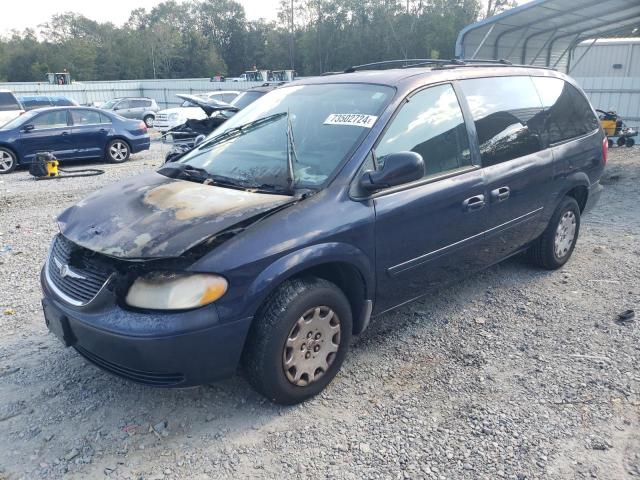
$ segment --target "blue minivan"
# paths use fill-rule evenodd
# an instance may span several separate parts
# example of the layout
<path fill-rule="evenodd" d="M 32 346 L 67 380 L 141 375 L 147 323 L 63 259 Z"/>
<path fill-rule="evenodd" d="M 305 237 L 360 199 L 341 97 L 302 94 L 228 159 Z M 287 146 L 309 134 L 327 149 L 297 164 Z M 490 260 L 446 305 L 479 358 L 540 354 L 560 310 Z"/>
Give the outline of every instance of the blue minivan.
<path fill-rule="evenodd" d="M 541 268 L 558 269 L 569 260 L 578 239 L 581 216 L 598 200 L 607 153 L 607 140 L 587 99 L 572 79 L 555 71 L 500 63 L 488 64 L 458 61 L 429 61 L 412 67 L 381 70 L 350 69 L 344 73 L 300 80 L 275 89 L 232 117 L 191 152 L 159 169 L 104 188 L 63 212 L 58 219 L 60 233 L 54 239 L 41 278 L 45 319 L 49 329 L 91 362 L 105 370 L 147 385 L 178 387 L 198 385 L 232 375 L 240 365 L 252 385 L 270 400 L 284 404 L 298 403 L 320 392 L 339 371 L 352 337 L 365 331 L 370 319 L 523 251 Z"/>
<path fill-rule="evenodd" d="M 52 107 L 31 110 L 0 127 L 0 174 L 10 173 L 20 165 L 27 165 L 33 162 L 38 152 L 51 152 L 60 161 L 104 158 L 113 163 L 121 163 L 127 161 L 131 154 L 150 149 L 150 140 L 146 125 L 141 120 L 130 120 L 95 108 L 83 107 Z"/>

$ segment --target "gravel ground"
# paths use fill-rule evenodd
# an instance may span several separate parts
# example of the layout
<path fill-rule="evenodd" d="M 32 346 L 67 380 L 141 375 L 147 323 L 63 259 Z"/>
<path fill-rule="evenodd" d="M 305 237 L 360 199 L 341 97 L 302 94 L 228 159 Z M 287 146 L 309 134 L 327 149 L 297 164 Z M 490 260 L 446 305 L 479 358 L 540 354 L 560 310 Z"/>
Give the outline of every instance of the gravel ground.
<path fill-rule="evenodd" d="M 516 257 L 452 287 L 377 319 L 366 333 L 356 340 L 340 374 L 323 394 L 301 406 L 276 407 L 255 394 L 241 378 L 187 390 L 160 390 L 129 383 L 98 370 L 46 332 L 39 304 L 38 273 L 55 230 L 54 215 L 100 186 L 159 165 L 162 148 L 155 143 L 152 151 L 135 156 L 126 165 L 106 165 L 107 174 L 94 178 L 34 183 L 24 171 L 0 177 L 0 478 L 146 479 L 265 478 L 372 478 L 507 479 L 640 478 L 640 318 L 624 326 L 615 321 L 618 312 L 639 306 L 640 293 L 640 149 L 612 149 L 604 180 L 607 188 L 597 209 L 585 218 L 578 246 L 571 261 L 559 272 L 537 270 Z"/>

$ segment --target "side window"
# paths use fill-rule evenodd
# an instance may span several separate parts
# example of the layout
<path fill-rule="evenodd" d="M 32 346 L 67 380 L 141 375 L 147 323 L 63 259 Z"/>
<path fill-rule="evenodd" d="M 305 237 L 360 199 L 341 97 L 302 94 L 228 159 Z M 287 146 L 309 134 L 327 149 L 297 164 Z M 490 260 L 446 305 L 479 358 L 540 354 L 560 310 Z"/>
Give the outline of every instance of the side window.
<path fill-rule="evenodd" d="M 541 101 L 530 77 L 493 77 L 487 78 L 464 80 L 460 83 L 469 104 L 476 127 L 483 166 L 490 166 L 534 153 L 543 149 L 540 135 L 544 121 L 544 114 Z"/>
<path fill-rule="evenodd" d="M 45 113 L 38 116 L 30 123 L 34 125 L 35 130 L 36 129 L 58 128 L 67 126 L 67 110 L 56 110 L 51 112 Z"/>
<path fill-rule="evenodd" d="M 100 123 L 103 124 L 108 124 L 112 123 L 112 122 L 111 118 L 106 115 L 102 113 L 100 113 Z"/>
<path fill-rule="evenodd" d="M 559 78 L 547 77 L 534 77 L 533 81 L 539 93 L 546 111 L 545 132 L 548 136 L 549 143 L 556 143 L 578 137 L 594 131 L 599 127 L 599 123 L 587 100 L 576 88 Z"/>
<path fill-rule="evenodd" d="M 228 93 L 223 95 L 223 100 L 228 103 L 230 103 L 233 99 L 237 97 L 238 94 L 236 93 Z"/>
<path fill-rule="evenodd" d="M 72 110 L 71 113 L 74 125 L 95 125 L 101 123 L 101 113 L 88 110 Z"/>
<path fill-rule="evenodd" d="M 116 106 L 116 108 L 122 110 L 131 108 L 129 100 L 122 100 L 124 101 L 120 101 Z"/>
<path fill-rule="evenodd" d="M 131 100 L 130 103 L 130 108 L 144 108 L 148 106 L 148 102 L 144 100 Z"/>
<path fill-rule="evenodd" d="M 425 177 L 472 165 L 468 136 L 461 109 L 452 86 L 448 84 L 425 89 L 410 97 L 393 120 L 375 150 L 378 163 L 383 164 L 386 155 L 406 151 L 411 151 L 421 154 L 425 164 Z"/>

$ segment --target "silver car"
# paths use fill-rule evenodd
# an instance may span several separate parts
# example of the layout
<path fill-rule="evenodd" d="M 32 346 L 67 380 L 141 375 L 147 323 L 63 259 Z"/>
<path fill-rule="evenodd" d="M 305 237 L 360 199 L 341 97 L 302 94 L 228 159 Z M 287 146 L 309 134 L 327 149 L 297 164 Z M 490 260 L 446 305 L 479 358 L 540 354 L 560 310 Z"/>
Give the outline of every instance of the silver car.
<path fill-rule="evenodd" d="M 148 127 L 153 127 L 156 114 L 160 109 L 154 99 L 143 97 L 127 97 L 113 99 L 108 101 L 101 106 L 102 109 L 111 111 L 125 118 L 138 119 L 143 120 Z"/>

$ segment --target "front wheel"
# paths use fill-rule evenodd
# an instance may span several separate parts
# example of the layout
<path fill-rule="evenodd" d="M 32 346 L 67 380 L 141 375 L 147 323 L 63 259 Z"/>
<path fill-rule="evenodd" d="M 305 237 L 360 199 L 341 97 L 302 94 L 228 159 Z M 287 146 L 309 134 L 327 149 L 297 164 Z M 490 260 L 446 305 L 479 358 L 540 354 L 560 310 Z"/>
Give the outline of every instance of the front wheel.
<path fill-rule="evenodd" d="M 546 229 L 543 233 L 531 246 L 528 251 L 528 254 L 533 263 L 545 269 L 552 270 L 560 268 L 568 261 L 572 254 L 578 238 L 580 226 L 580 209 L 575 199 L 571 197 L 565 197 L 560 204 L 554 213 Z"/>
<path fill-rule="evenodd" d="M 109 142 L 106 152 L 108 160 L 113 163 L 122 163 L 128 160 L 130 156 L 130 149 L 128 144 L 124 140 L 116 139 Z"/>
<path fill-rule="evenodd" d="M 635 144 L 635 140 L 632 138 L 630 137 L 626 139 L 626 146 L 630 148 L 634 146 Z"/>
<path fill-rule="evenodd" d="M 347 353 L 351 338 L 352 320 L 350 304 L 342 291 L 334 283 L 315 277 L 288 280 L 269 298 L 255 319 L 243 355 L 243 364 L 247 379 L 256 390 L 275 403 L 289 405 L 298 403 L 316 395 L 328 385 L 338 372 Z"/>
<path fill-rule="evenodd" d="M 145 124 L 148 128 L 152 128 L 154 124 L 154 117 L 151 115 L 146 115 L 143 120 Z"/>
<path fill-rule="evenodd" d="M 15 170 L 18 164 L 16 155 L 10 150 L 6 148 L 0 147 L 0 174 L 6 174 L 11 172 Z"/>

